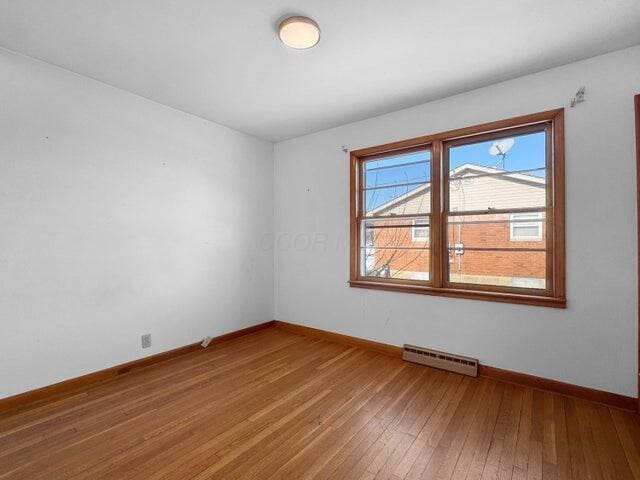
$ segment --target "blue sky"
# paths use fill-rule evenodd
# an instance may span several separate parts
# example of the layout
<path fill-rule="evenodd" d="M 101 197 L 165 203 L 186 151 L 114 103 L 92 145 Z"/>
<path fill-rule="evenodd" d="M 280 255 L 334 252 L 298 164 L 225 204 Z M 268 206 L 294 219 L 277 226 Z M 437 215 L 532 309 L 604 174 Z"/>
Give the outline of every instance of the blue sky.
<path fill-rule="evenodd" d="M 512 148 L 508 151 L 506 159 L 506 170 L 519 170 L 544 167 L 545 163 L 545 132 L 540 132 L 531 134 L 514 137 L 515 142 Z M 465 163 L 472 163 L 492 167 L 496 165 L 500 157 L 493 156 L 488 153 L 489 149 L 494 142 L 493 140 L 488 142 L 484 142 L 462 146 L 451 149 L 450 154 L 450 168 L 455 168 Z M 544 176 L 544 171 L 534 173 L 539 176 Z"/>
<path fill-rule="evenodd" d="M 365 169 L 366 187 L 377 186 L 389 186 L 385 188 L 366 191 L 367 210 L 374 208 L 394 198 L 403 195 L 420 185 L 400 185 L 407 183 L 428 182 L 430 175 L 430 152 L 418 152 L 410 154 L 388 158 L 382 160 L 367 162 Z M 512 148 L 507 153 L 505 165 L 507 171 L 520 170 L 545 167 L 545 132 L 539 132 L 513 137 L 515 142 Z M 483 142 L 455 147 L 450 150 L 450 168 L 454 169 L 463 164 L 468 163 L 491 167 L 496 166 L 500 158 L 489 154 L 489 150 L 494 140 Z M 393 165 L 418 162 L 412 165 L 393 168 Z M 542 171 L 529 173 L 543 177 L 546 172 Z"/>

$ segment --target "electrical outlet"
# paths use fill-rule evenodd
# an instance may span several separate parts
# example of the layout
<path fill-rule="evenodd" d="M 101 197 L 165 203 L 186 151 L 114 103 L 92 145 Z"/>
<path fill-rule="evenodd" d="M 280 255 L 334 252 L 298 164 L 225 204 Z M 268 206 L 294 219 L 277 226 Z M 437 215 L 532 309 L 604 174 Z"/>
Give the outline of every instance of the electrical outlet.
<path fill-rule="evenodd" d="M 151 341 L 151 334 L 149 333 L 150 334 L 145 334 L 141 336 L 141 342 L 142 348 L 147 348 L 151 347 L 152 342 Z"/>

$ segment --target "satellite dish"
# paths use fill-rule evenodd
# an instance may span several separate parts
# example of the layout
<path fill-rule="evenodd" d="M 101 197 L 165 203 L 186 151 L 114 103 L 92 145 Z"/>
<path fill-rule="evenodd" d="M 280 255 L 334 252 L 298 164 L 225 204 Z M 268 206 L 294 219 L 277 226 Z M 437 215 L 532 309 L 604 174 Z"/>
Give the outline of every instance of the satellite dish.
<path fill-rule="evenodd" d="M 515 142 L 514 138 L 508 138 L 502 139 L 497 141 L 493 143 L 489 150 L 489 154 L 493 156 L 499 156 L 497 155 L 504 156 L 512 148 Z"/>

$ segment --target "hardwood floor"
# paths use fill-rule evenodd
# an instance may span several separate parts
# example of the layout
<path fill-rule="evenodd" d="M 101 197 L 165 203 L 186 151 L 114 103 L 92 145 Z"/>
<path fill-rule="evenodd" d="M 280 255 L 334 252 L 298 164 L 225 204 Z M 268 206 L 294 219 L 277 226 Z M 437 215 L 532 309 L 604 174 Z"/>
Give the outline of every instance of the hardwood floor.
<path fill-rule="evenodd" d="M 640 425 L 635 414 L 584 401 L 482 378 L 475 379 L 411 364 L 378 353 L 270 328 L 134 372 L 59 401 L 29 410 L 0 416 L 0 479 L 112 479 L 179 480 L 198 479 L 487 479 L 640 479 Z"/>

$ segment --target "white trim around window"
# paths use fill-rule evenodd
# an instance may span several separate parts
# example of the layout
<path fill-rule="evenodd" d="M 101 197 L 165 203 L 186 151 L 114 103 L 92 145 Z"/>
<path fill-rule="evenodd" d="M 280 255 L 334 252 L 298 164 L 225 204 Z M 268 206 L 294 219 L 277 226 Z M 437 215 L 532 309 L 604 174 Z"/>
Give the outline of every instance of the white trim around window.
<path fill-rule="evenodd" d="M 429 224 L 428 220 L 424 219 L 418 219 L 412 221 L 412 241 L 428 241 L 430 233 L 429 230 Z"/>
<path fill-rule="evenodd" d="M 543 226 L 543 220 L 542 222 L 543 215 L 540 211 L 536 213 L 513 213 L 510 217 L 510 241 L 538 241 L 542 240 Z M 534 228 L 536 232 L 534 235 L 523 234 L 518 232 L 519 229 L 526 229 L 530 229 Z M 527 220 L 533 220 L 531 221 L 525 221 Z"/>

